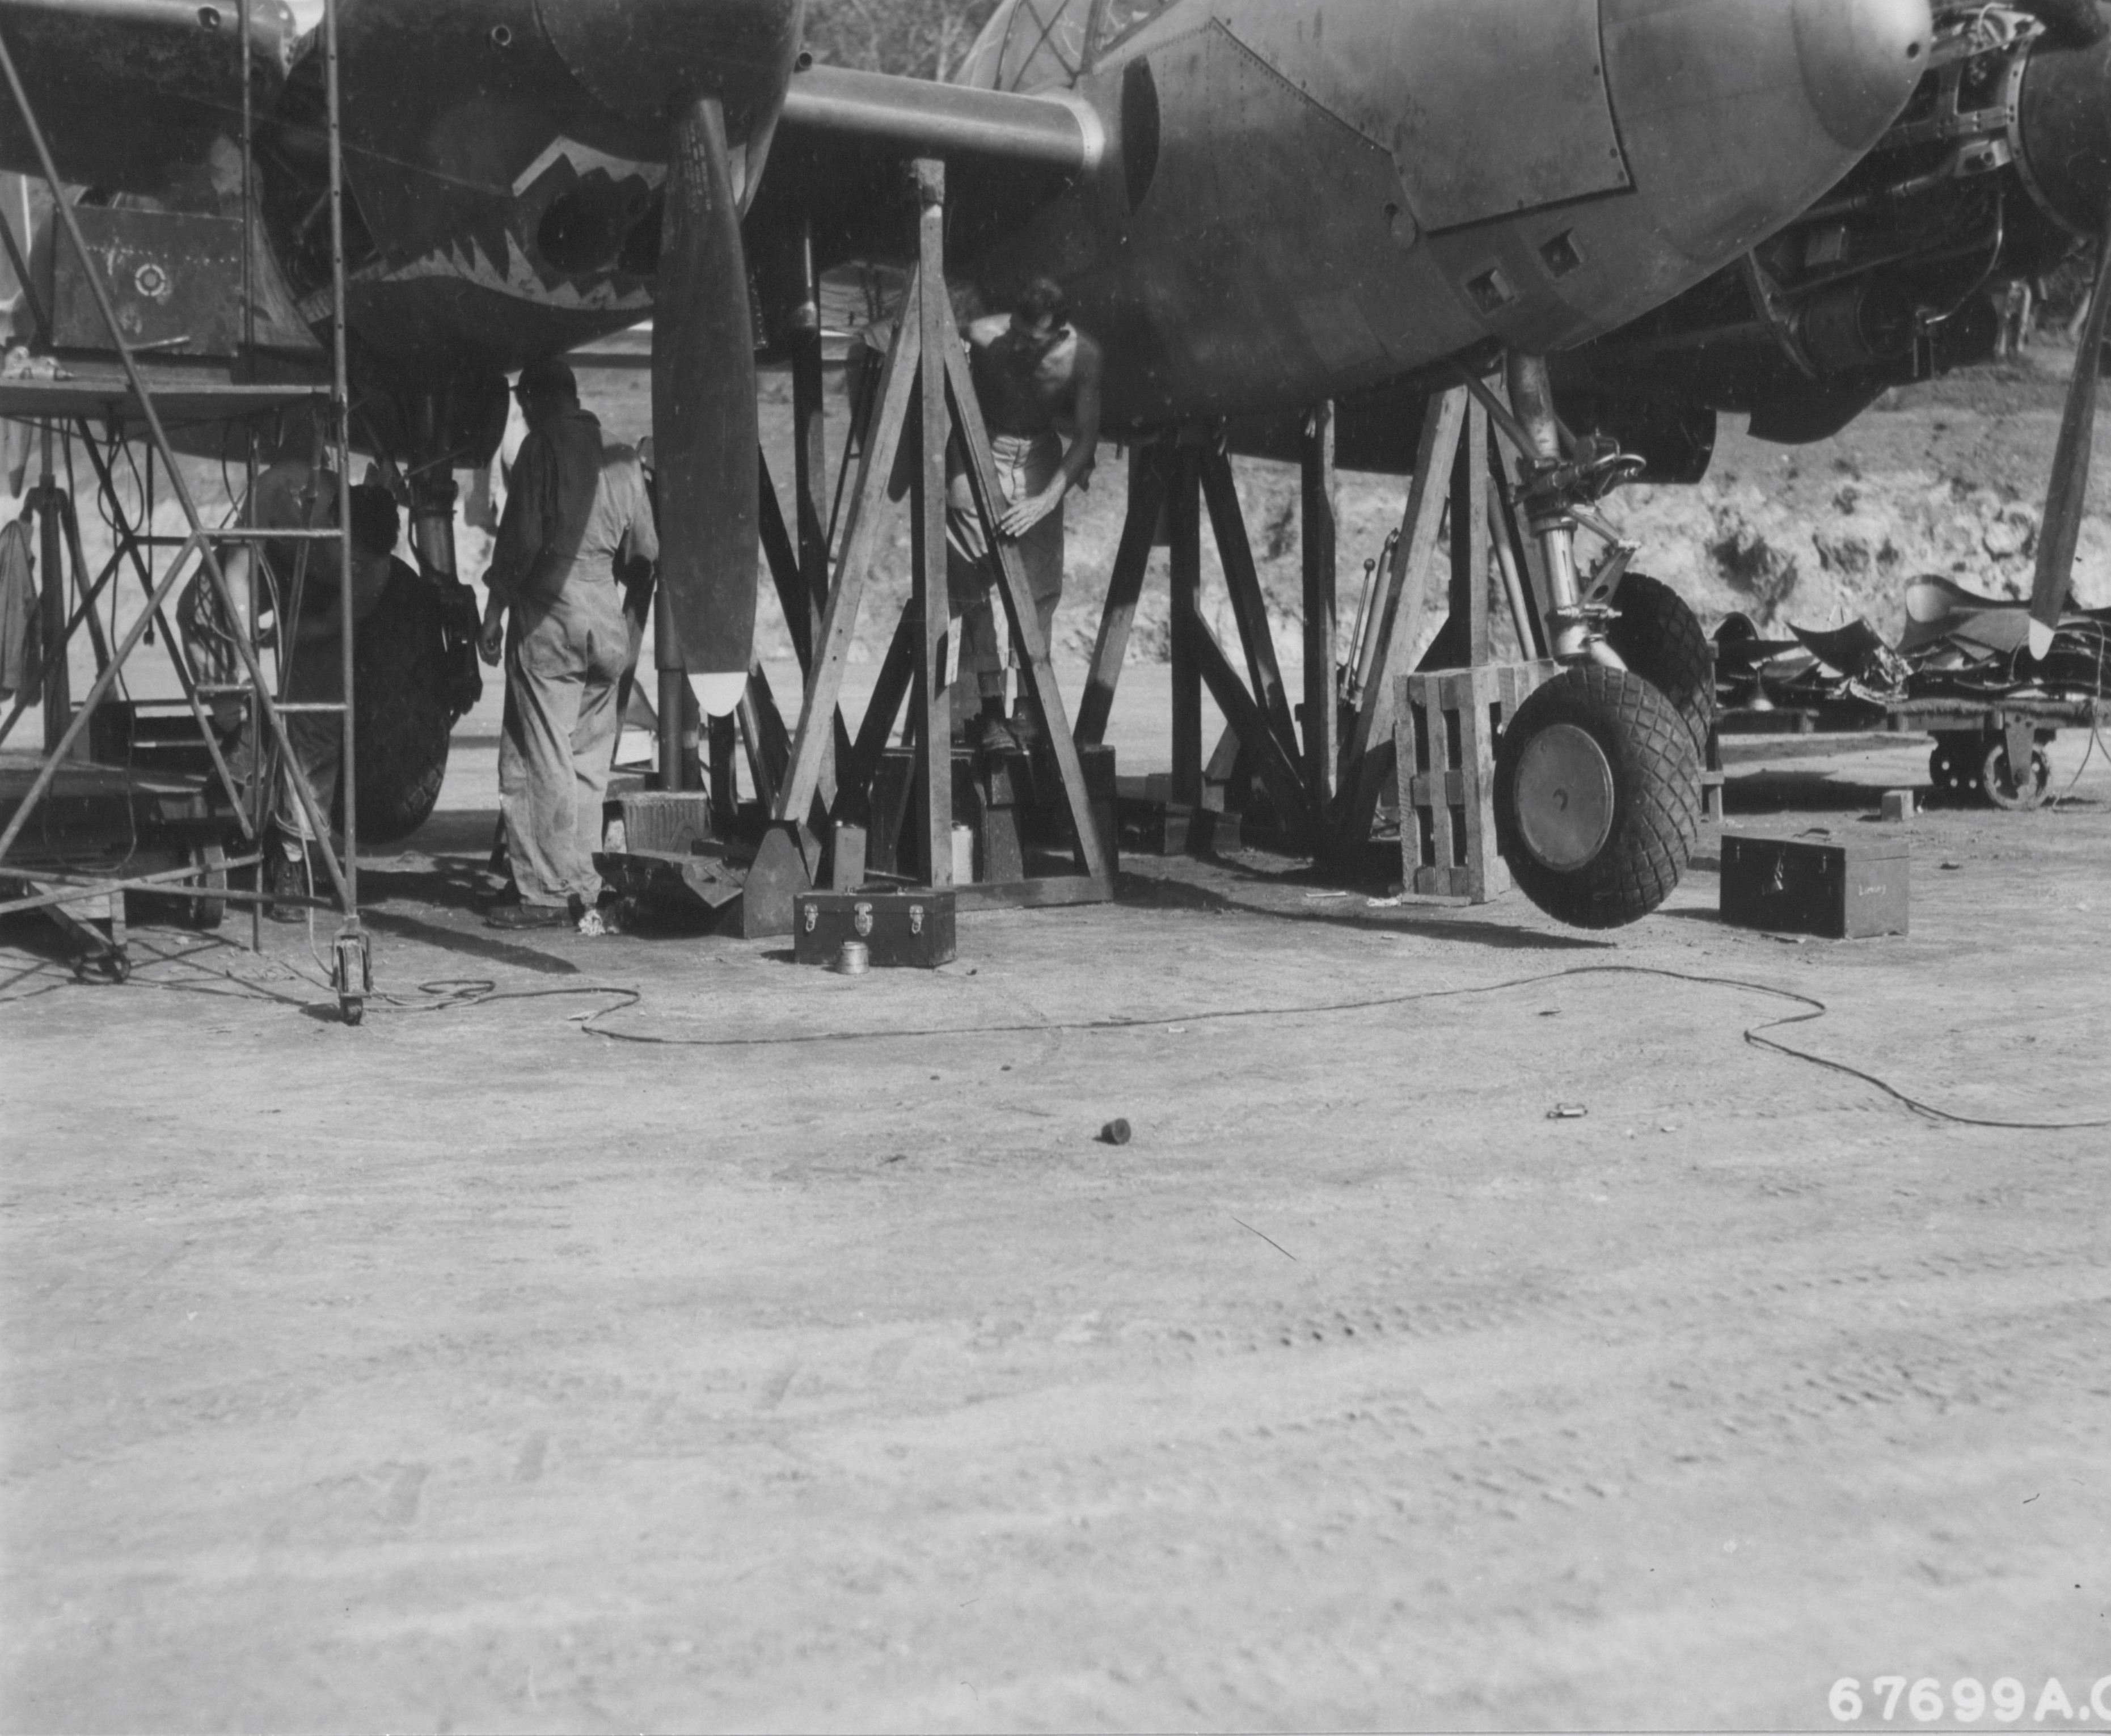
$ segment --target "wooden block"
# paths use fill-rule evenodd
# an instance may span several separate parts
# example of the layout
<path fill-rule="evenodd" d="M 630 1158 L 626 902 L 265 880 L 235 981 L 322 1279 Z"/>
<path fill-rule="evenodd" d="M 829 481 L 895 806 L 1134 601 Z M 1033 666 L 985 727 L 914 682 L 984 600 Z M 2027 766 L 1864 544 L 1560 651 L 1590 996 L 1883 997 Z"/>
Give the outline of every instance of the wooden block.
<path fill-rule="evenodd" d="M 1722 770 L 1704 771 L 1701 780 L 1705 814 L 1707 818 L 1720 824 L 1726 818 L 1725 790 L 1725 774 Z"/>
<path fill-rule="evenodd" d="M 635 852 L 683 854 L 694 843 L 711 841 L 715 836 L 710 795 L 705 792 L 668 792 L 639 791 L 624 794 L 611 804 L 620 810 L 624 848 Z"/>
<path fill-rule="evenodd" d="M 910 816 L 916 767 L 915 753 L 906 749 L 889 748 L 882 754 L 871 788 L 868 855 L 868 870 L 892 874 L 906 872 L 901 859 L 901 841 Z"/>
<path fill-rule="evenodd" d="M 865 884 L 867 873 L 867 833 L 864 827 L 844 823 L 838 824 L 834 830 L 830 870 L 830 889 L 838 892 L 855 891 Z"/>
<path fill-rule="evenodd" d="M 973 880 L 978 882 L 1002 884 L 1026 879 L 1024 837 L 1026 803 L 1032 787 L 1031 768 L 1024 754 L 969 761 L 956 768 L 956 783 L 961 786 L 955 809 L 973 828 L 974 837 Z"/>
<path fill-rule="evenodd" d="M 774 937 L 792 932 L 795 900 L 812 885 L 806 863 L 817 851 L 788 824 L 771 827 L 747 874 L 740 909 L 740 933 L 743 938 Z"/>
<path fill-rule="evenodd" d="M 1883 792 L 1881 801 L 1881 818 L 1885 823 L 1902 823 L 1909 821 L 1914 815 L 1916 805 L 1915 794 L 1912 790 L 1894 790 Z"/>
<path fill-rule="evenodd" d="M 1124 798 L 1118 807 L 1121 848 L 1135 854 L 1151 856 L 1197 855 L 1237 850 L 1241 846 L 1242 817 L 1235 812 L 1222 812 L 1179 804 Z"/>
<path fill-rule="evenodd" d="M 1910 845 L 1901 837 L 1861 838 L 1841 843 L 1729 834 L 1723 841 L 1719 911 L 1726 923 L 1773 931 L 1809 934 L 1832 939 L 1864 938 L 1909 932 Z"/>

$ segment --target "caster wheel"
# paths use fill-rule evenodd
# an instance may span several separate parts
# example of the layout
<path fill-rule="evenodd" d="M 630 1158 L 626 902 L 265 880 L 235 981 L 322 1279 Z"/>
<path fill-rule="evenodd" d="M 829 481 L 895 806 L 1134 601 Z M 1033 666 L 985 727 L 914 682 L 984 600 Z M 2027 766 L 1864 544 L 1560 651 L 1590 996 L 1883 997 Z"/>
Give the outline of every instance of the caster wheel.
<path fill-rule="evenodd" d="M 218 845 L 193 845 L 188 854 L 192 867 L 201 870 L 197 884 L 202 887 L 225 891 L 228 885 L 225 850 Z M 228 902 L 224 899 L 196 898 L 184 900 L 187 911 L 186 926 L 204 933 L 217 931 L 224 923 Z"/>
<path fill-rule="evenodd" d="M 1619 614 L 1606 630 L 1606 641 L 1632 672 L 1658 689 L 1686 721 L 1698 752 L 1704 754 L 1716 713 L 1715 664 L 1709 642 L 1692 610 L 1673 587 L 1646 574 L 1630 572 L 1621 579 L 1611 599 Z"/>
<path fill-rule="evenodd" d="M 351 1027 L 358 1027 L 363 1022 L 364 1011 L 364 999 L 359 997 L 344 997 L 340 1003 L 341 1016 L 345 1024 Z"/>
<path fill-rule="evenodd" d="M 1570 669 L 1537 690 L 1521 705 L 1500 740 L 1496 773 L 1496 816 L 1500 847 L 1519 887 L 1537 907 L 1571 926 L 1603 930 L 1632 923 L 1658 908 L 1675 888 L 1698 840 L 1702 805 L 1700 759 L 1687 721 L 1655 686 L 1633 672 L 1588 666 Z"/>
<path fill-rule="evenodd" d="M 2045 800 L 2050 786 L 2050 769 L 2048 758 L 2041 749 L 2032 748 L 2028 777 L 2020 781 L 2013 775 L 2005 742 L 1996 741 L 1988 748 L 1981 771 L 1980 785 L 1993 805 L 2005 811 L 2027 811 L 2041 806 Z"/>

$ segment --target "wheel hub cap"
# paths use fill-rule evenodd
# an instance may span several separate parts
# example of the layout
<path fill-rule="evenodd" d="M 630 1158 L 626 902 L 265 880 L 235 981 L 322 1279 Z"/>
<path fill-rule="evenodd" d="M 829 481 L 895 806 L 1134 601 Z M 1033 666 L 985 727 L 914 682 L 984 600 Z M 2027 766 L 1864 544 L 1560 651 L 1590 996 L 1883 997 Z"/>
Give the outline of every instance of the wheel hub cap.
<path fill-rule="evenodd" d="M 1591 734 L 1574 724 L 1561 723 L 1541 731 L 1526 746 L 1520 758 L 1516 786 L 1519 828 L 1525 846 L 1541 863 L 1559 872 L 1584 868 L 1603 849 L 1613 828 L 1614 786 L 1612 768 L 1604 750 Z"/>

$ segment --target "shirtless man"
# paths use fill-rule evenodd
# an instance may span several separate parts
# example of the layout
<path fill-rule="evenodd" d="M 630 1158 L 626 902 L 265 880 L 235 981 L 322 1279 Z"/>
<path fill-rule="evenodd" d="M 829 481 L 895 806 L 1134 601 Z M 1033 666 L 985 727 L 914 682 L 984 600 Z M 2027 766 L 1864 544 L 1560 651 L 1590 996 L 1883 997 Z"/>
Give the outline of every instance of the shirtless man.
<path fill-rule="evenodd" d="M 1069 321 L 1067 297 L 1053 281 L 1040 278 L 1025 287 L 1010 313 L 976 320 L 964 329 L 979 404 L 990 432 L 1003 510 L 998 534 L 1017 543 L 1045 641 L 1061 595 L 1065 561 L 1064 501 L 1072 488 L 1083 485 L 1094 464 L 1101 415 L 1102 351 Z M 1005 721 L 1005 653 L 992 590 L 997 576 L 975 509 L 963 456 L 955 442 L 948 454 L 948 586 L 952 607 L 962 616 L 961 673 L 977 677 L 982 702 L 981 748 L 1006 752 L 1020 745 Z M 1066 453 L 1062 433 L 1073 436 Z"/>

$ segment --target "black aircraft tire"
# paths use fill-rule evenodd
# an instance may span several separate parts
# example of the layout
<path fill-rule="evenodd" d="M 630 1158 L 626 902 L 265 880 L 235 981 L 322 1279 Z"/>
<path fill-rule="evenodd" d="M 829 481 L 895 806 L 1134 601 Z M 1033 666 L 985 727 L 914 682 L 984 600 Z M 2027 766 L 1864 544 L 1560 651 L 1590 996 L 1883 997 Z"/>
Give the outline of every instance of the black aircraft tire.
<path fill-rule="evenodd" d="M 1501 736 L 1496 759 L 1495 806 L 1499 847 L 1519 887 L 1534 904 L 1564 923 L 1591 930 L 1630 924 L 1656 909 L 1675 888 L 1698 841 L 1702 805 L 1700 759 L 1686 721 L 1657 688 L 1633 672 L 1587 666 L 1568 669 L 1528 697 Z"/>
<path fill-rule="evenodd" d="M 1625 664 L 1667 696 L 1687 723 L 1698 751 L 1704 755 L 1716 714 L 1714 664 L 1709 640 L 1693 610 L 1673 587 L 1646 574 L 1631 572 L 1623 577 L 1613 596 L 1618 618 L 1608 626 L 1605 640 Z"/>
<path fill-rule="evenodd" d="M 358 830 L 362 844 L 390 842 L 406 837 L 424 823 L 437 802 L 447 768 L 452 718 L 448 702 L 448 676 L 441 611 L 429 585 L 397 574 L 359 630 L 356 649 L 355 711 L 357 732 Z"/>

